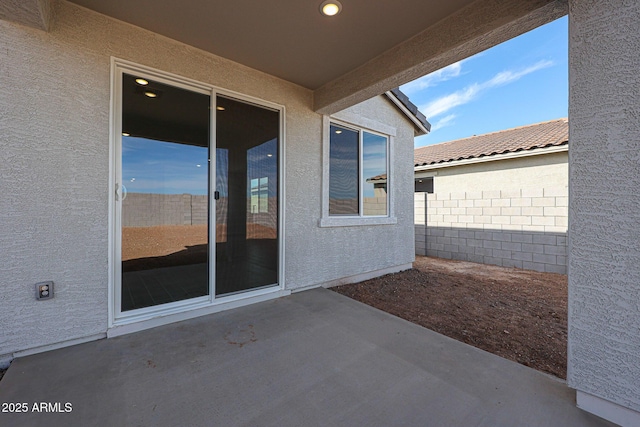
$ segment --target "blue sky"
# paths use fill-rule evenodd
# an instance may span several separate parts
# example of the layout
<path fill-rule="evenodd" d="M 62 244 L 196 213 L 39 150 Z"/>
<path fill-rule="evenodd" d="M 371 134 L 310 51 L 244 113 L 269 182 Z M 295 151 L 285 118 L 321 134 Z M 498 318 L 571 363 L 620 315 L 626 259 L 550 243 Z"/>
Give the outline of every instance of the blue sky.
<path fill-rule="evenodd" d="M 122 137 L 122 179 L 128 193 L 190 194 L 199 195 L 208 195 L 208 148 L 184 144 L 166 142 L 136 137 Z M 276 196 L 278 187 L 277 182 L 277 139 L 273 139 L 249 150 L 247 154 L 248 179 L 268 177 L 269 185 L 269 196 Z M 228 178 L 228 153 L 226 149 L 216 149 L 217 189 L 223 198 L 227 196 Z"/>
<path fill-rule="evenodd" d="M 402 86 L 401 89 L 426 116 L 433 128 L 430 134 L 416 138 L 415 147 L 438 143 L 568 116 L 568 17 L 564 17 L 511 40 Z"/>
<path fill-rule="evenodd" d="M 190 145 L 170 143 L 135 137 L 123 137 L 122 146 L 122 180 L 129 193 L 151 193 L 174 194 L 188 193 L 198 195 L 207 194 L 208 188 L 208 149 Z"/>

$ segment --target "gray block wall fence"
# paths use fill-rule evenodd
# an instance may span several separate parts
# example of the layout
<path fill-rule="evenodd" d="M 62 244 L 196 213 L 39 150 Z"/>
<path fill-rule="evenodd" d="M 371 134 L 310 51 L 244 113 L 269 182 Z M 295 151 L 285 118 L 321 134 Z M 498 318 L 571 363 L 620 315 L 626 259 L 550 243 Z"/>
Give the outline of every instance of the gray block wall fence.
<path fill-rule="evenodd" d="M 127 227 L 150 227 L 164 225 L 190 225 L 207 224 L 208 200 L 207 195 L 142 193 L 129 193 L 123 201 L 122 216 L 122 226 Z M 277 223 L 277 198 L 271 197 L 268 201 L 268 212 L 252 214 L 249 218 L 250 222 L 274 228 Z M 372 197 L 364 199 L 364 208 L 369 215 L 387 215 L 387 197 Z M 225 218 L 228 207 L 228 200 L 223 197 L 216 202 L 217 218 Z"/>
<path fill-rule="evenodd" d="M 122 227 L 150 227 L 166 225 L 194 225 L 207 224 L 208 220 L 207 214 L 208 210 L 208 195 L 142 193 L 129 193 L 123 201 L 122 216 Z M 271 196 L 268 201 L 268 212 L 248 214 L 247 221 L 252 224 L 256 224 L 275 229 L 277 225 L 277 198 Z M 228 201 L 227 197 L 221 197 L 216 203 L 216 217 L 218 225 L 226 222 L 228 207 Z M 248 207 L 250 204 L 250 199 L 248 199 Z"/>
<path fill-rule="evenodd" d="M 415 251 L 416 255 L 426 256 L 427 254 L 426 238 L 427 234 L 427 215 L 426 211 L 427 203 L 427 193 L 423 192 L 414 193 L 414 216 L 415 238 Z"/>
<path fill-rule="evenodd" d="M 551 188 L 493 191 L 448 193 L 415 193 L 415 238 L 416 254 L 488 264 L 564 274 L 567 274 L 567 238 L 568 196 L 566 187 L 549 187 Z"/>
<path fill-rule="evenodd" d="M 127 227 L 149 227 L 163 225 L 195 225 L 207 223 L 208 197 L 204 195 L 129 193 L 123 201 L 122 206 L 122 226 Z"/>
<path fill-rule="evenodd" d="M 388 214 L 388 201 L 386 196 L 379 197 L 367 197 L 363 199 L 363 208 L 367 215 L 379 215 L 383 216 Z M 358 208 L 358 200 L 350 199 L 345 200 L 335 199 L 330 199 L 329 204 L 329 211 L 331 212 L 346 213 L 357 212 Z"/>

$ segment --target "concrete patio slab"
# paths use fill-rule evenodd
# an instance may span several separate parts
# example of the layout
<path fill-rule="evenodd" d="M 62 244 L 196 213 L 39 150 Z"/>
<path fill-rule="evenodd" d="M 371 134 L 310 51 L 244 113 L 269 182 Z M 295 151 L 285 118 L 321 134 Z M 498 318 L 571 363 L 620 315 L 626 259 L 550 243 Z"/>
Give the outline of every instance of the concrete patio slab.
<path fill-rule="evenodd" d="M 0 403 L 27 403 L 28 413 L 0 413 L 0 425 L 13 426 L 373 426 L 485 426 L 596 427 L 613 425 L 576 408 L 574 394 L 562 381 L 443 336 L 327 290 L 317 289 L 274 300 L 112 339 L 96 341 L 14 360 L 0 385 Z M 33 412 L 33 404 L 50 403 L 49 408 L 67 412 Z"/>

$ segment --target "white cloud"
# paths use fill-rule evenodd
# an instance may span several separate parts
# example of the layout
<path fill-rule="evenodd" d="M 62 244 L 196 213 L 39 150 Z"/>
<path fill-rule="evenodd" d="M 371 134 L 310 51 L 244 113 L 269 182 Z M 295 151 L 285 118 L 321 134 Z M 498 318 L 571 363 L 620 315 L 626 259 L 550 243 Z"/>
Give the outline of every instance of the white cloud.
<path fill-rule="evenodd" d="M 420 109 L 425 115 L 427 119 L 435 117 L 448 111 L 456 107 L 467 103 L 474 99 L 481 90 L 481 86 L 476 83 L 456 92 L 439 98 L 429 103 L 421 108 Z"/>
<path fill-rule="evenodd" d="M 482 83 L 473 83 L 465 88 L 450 94 L 441 97 L 421 107 L 420 110 L 425 114 L 428 119 L 441 115 L 458 106 L 466 104 L 472 101 L 482 92 L 486 90 L 514 82 L 527 75 L 534 72 L 554 65 L 552 61 L 544 60 L 518 71 L 507 70 L 499 73 L 489 80 Z"/>
<path fill-rule="evenodd" d="M 531 66 L 517 72 L 509 71 L 500 72 L 490 80 L 484 83 L 487 87 L 494 87 L 510 83 L 517 80 L 526 75 L 532 73 L 541 69 L 549 67 L 553 65 L 553 62 L 548 60 L 542 60 Z"/>
<path fill-rule="evenodd" d="M 442 128 L 453 125 L 455 124 L 454 119 L 458 116 L 455 114 L 450 114 L 438 120 L 433 124 L 431 128 L 431 132 L 435 131 Z"/>
<path fill-rule="evenodd" d="M 459 76 L 462 70 L 462 64 L 465 60 L 459 61 L 441 69 L 413 81 L 402 86 L 401 90 L 408 95 L 412 94 L 430 87 L 434 86 L 438 83 L 446 81 Z"/>

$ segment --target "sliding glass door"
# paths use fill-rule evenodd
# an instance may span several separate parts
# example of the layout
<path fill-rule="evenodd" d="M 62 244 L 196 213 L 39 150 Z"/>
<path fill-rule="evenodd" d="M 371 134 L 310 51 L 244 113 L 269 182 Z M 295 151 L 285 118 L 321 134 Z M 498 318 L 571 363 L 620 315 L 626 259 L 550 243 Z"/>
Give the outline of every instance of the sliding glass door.
<path fill-rule="evenodd" d="M 216 106 L 216 194 L 219 198 L 216 203 L 216 295 L 225 295 L 278 284 L 278 166 L 279 112 L 225 97 L 218 96 Z"/>
<path fill-rule="evenodd" d="M 121 134 L 116 171 L 116 293 L 116 314 L 143 313 L 156 306 L 177 307 L 176 303 L 194 301 L 206 304 L 235 294 L 279 285 L 279 176 L 280 112 L 231 97 L 215 95 L 212 89 L 172 83 L 133 72 L 122 72 L 121 77 Z"/>
<path fill-rule="evenodd" d="M 165 84 L 135 75 L 124 74 L 122 79 L 121 212 L 121 311 L 126 311 L 209 295 L 209 167 L 210 95 Z"/>

